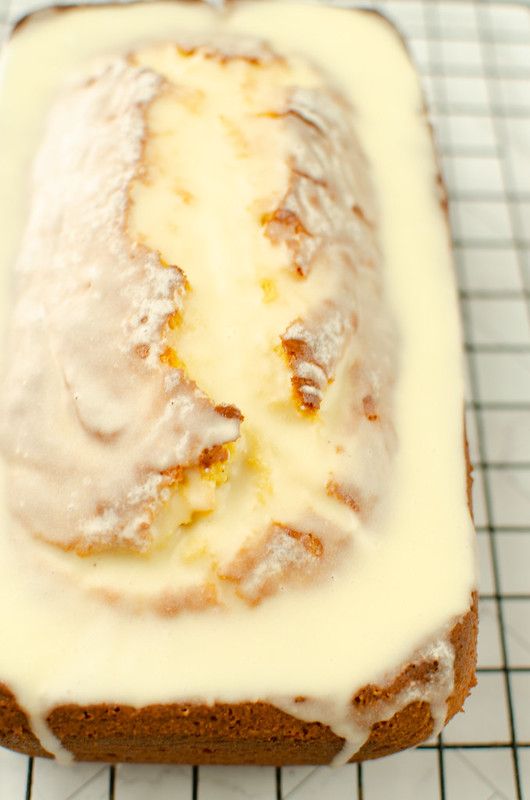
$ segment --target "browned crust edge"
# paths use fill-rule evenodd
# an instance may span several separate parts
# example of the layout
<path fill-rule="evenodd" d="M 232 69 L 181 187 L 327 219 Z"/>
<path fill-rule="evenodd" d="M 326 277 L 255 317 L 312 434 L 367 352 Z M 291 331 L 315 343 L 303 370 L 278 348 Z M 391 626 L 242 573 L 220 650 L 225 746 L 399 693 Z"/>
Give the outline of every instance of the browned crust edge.
<path fill-rule="evenodd" d="M 263 701 L 233 704 L 219 703 L 212 705 L 173 703 L 136 708 L 125 705 L 98 704 L 85 706 L 71 704 L 55 707 L 46 718 L 50 729 L 77 761 L 207 764 L 250 764 L 267 765 L 328 764 L 340 750 L 344 741 L 321 722 L 304 722 Z M 415 700 L 389 718 L 375 723 L 366 742 L 350 761 L 362 761 L 388 755 L 419 744 L 432 734 L 433 724 L 429 703 Z M 454 649 L 454 689 L 447 702 L 446 723 L 459 711 L 476 680 L 475 674 L 478 625 L 478 595 L 473 591 L 469 610 L 454 625 L 448 637 Z M 0 745 L 30 756 L 52 757 L 41 745 L 31 728 L 27 715 L 7 686 L 0 682 Z M 390 699 L 412 680 L 425 681 L 437 668 L 436 662 L 410 662 L 391 683 L 381 687 L 372 685 L 362 688 L 353 699 L 354 705 L 370 708 L 376 706 L 378 701 Z M 23 17 L 13 25 L 12 36 L 34 17 L 82 8 L 81 3 L 42 8 Z M 467 440 L 464 433 L 468 506 L 471 512 L 472 471 Z M 390 21 L 376 10 L 364 9 L 364 13 L 375 14 L 390 26 L 408 52 L 404 39 Z M 447 205 L 443 191 L 443 181 L 439 175 L 437 179 L 442 191 L 441 206 L 447 220 Z M 100 3 L 95 8 L 116 5 L 112 3 Z"/>
<path fill-rule="evenodd" d="M 287 765 L 292 764 L 327 764 L 341 750 L 343 740 L 322 723 L 299 720 L 266 702 L 247 702 L 234 704 L 218 703 L 211 706 L 200 704 L 164 704 L 136 708 L 125 705 L 100 704 L 84 706 L 71 704 L 53 708 L 47 719 L 50 729 L 78 761 L 166 763 Z M 433 723 L 428 702 L 417 701 L 409 704 L 389 719 L 375 723 L 365 744 L 351 760 L 360 761 L 387 755 L 418 744 L 432 733 Z M 447 721 L 460 709 L 474 682 L 477 626 L 477 600 L 474 594 L 472 608 L 453 627 L 449 638 L 455 650 L 454 690 L 448 701 Z M 31 730 L 27 716 L 7 687 L 0 683 L 0 745 L 28 755 L 49 757 Z M 432 662 L 411 663 L 388 687 L 367 686 L 356 695 L 353 702 L 366 708 L 375 706 L 380 699 L 389 699 L 413 679 L 422 682 L 437 668 Z"/>

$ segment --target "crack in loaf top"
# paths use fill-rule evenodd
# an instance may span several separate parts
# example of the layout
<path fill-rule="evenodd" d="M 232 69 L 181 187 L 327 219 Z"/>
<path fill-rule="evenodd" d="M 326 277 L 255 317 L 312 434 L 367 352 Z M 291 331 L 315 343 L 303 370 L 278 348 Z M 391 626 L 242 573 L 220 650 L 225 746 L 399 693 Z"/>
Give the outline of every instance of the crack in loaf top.
<path fill-rule="evenodd" d="M 3 441 L 10 463 L 11 503 L 24 528 L 38 538 L 80 554 L 108 551 L 145 552 L 195 528 L 211 531 L 218 514 L 219 527 L 206 543 L 208 580 L 224 587 L 235 584 L 238 595 L 252 604 L 286 585 L 322 576 L 375 506 L 394 444 L 391 408 L 394 330 L 384 302 L 376 237 L 377 213 L 365 159 L 356 140 L 351 108 L 312 67 L 296 60 L 288 61 L 258 42 L 200 44 L 158 45 L 101 61 L 68 84 L 52 106 L 32 175 L 30 213 L 17 264 L 17 298 L 12 320 Z M 229 539 L 229 506 L 243 509 L 242 532 Z M 313 454 L 313 473 L 305 484 L 304 442 Z M 211 498 L 204 488 L 216 467 L 222 471 Z M 224 196 L 223 159 L 235 161 Z M 189 149 L 189 170 L 172 168 Z M 171 516 L 184 495 L 189 512 Z M 222 156 L 208 165 L 208 150 L 217 148 Z M 306 567 L 295 566 L 298 550 Z M 156 216 L 169 219 L 165 230 Z M 196 129 L 198 145 L 188 138 Z"/>

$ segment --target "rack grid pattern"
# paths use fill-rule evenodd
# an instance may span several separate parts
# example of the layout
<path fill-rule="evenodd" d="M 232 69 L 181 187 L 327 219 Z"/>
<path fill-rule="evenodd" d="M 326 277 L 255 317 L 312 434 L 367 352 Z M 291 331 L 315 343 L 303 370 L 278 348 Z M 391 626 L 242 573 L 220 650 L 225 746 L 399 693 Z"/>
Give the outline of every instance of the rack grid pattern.
<path fill-rule="evenodd" d="M 421 73 L 449 192 L 452 230 L 465 337 L 468 382 L 466 412 L 475 477 L 474 496 L 480 565 L 480 634 L 478 681 L 464 715 L 458 715 L 439 737 L 414 750 L 371 763 L 334 769 L 309 767 L 174 767 L 86 764 L 65 768 L 0 750 L 0 798 L 7 800 L 188 800 L 388 800 L 462 800 L 530 800 L 530 9 L 529 5 L 434 0 L 380 0 L 371 4 L 390 16 L 404 34 Z M 28 1 L 0 2 L 0 24 L 30 10 Z"/>

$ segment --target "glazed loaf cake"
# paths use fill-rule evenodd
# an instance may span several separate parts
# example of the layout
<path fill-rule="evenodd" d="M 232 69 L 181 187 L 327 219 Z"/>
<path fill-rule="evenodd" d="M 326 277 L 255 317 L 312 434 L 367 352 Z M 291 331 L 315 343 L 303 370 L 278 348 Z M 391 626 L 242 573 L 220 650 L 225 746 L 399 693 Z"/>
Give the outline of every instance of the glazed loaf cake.
<path fill-rule="evenodd" d="M 477 621 L 473 531 L 469 499 L 470 469 L 465 446 L 460 340 L 443 191 L 416 76 L 399 37 L 386 20 L 372 13 L 282 2 L 236 2 L 222 12 L 199 4 L 165 3 L 46 10 L 22 21 L 8 44 L 0 111 L 10 124 L 1 135 L 0 211 L 8 232 L 0 244 L 6 346 L 2 357 L 0 597 L 0 743 L 25 753 L 80 760 L 280 764 L 346 762 L 395 752 L 435 734 L 461 706 L 474 680 Z"/>

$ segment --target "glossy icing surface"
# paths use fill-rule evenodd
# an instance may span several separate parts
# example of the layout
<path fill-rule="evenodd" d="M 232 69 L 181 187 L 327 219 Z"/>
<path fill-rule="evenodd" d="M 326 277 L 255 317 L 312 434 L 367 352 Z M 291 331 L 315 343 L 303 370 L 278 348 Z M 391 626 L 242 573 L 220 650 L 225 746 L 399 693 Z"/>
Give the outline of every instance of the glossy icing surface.
<path fill-rule="evenodd" d="M 61 138 L 69 130 L 68 103 L 60 99 L 65 76 L 85 73 L 100 55 L 130 77 L 144 103 L 142 170 L 128 172 L 127 235 L 164 276 L 176 266 L 170 297 L 181 320 L 163 331 L 161 321 L 150 328 L 149 354 L 161 355 L 168 344 L 178 360 L 171 364 L 128 356 L 126 375 L 145 374 L 189 376 L 203 392 L 201 407 L 210 423 L 196 426 L 204 440 L 194 457 L 155 462 L 153 469 L 196 462 L 199 450 L 237 439 L 214 490 L 200 471 L 190 474 L 155 520 L 156 540 L 173 536 L 173 544 L 146 557 L 123 553 L 83 559 L 30 537 L 22 515 L 5 516 L 1 566 L 0 599 L 10 615 L 2 622 L 7 644 L 0 658 L 0 675 L 17 693 L 42 733 L 41 714 L 58 702 L 112 700 L 139 705 L 153 701 L 266 699 L 300 716 L 292 698 L 300 693 L 312 699 L 302 713 L 326 722 L 349 741 L 344 754 L 353 753 L 367 735 L 366 721 L 352 718 L 348 701 L 359 687 L 392 673 L 417 650 L 433 643 L 445 668 L 431 694 L 433 714 L 440 721 L 451 686 L 451 653 L 441 640 L 456 617 L 466 611 L 474 581 L 472 531 L 465 496 L 460 343 L 446 226 L 435 194 L 435 165 L 416 78 L 398 39 L 386 24 L 370 14 L 282 4 L 282 28 L 278 27 L 276 3 L 243 4 L 222 14 L 201 6 L 159 6 L 81 10 L 37 19 L 19 30 L 9 46 L 2 100 L 13 125 L 1 134 L 0 148 L 17 156 L 2 163 L 2 184 L 21 187 L 14 197 L 2 190 L 0 208 L 13 234 L 1 243 L 3 303 L 15 254 L 34 271 L 36 233 L 27 236 L 24 186 L 46 122 L 53 127 L 44 154 L 43 197 L 58 203 L 48 169 Z M 291 171 L 309 165 L 315 183 L 319 159 L 328 178 L 334 174 L 325 160 L 340 159 L 333 186 L 353 215 L 332 204 L 327 227 L 311 217 L 314 237 L 299 236 L 285 210 L 304 222 L 304 193 Z M 360 249 L 361 268 L 333 272 L 320 266 L 338 252 L 322 252 L 322 243 L 335 236 Z M 196 582 L 207 590 L 188 606 L 165 596 L 153 615 L 150 601 L 166 584 L 185 588 Z M 109 328 L 104 312 L 96 330 L 122 348 L 143 345 L 128 328 Z M 332 120 L 323 153 L 298 129 L 300 116 L 326 131 L 326 113 Z M 76 413 L 106 428 L 115 423 L 90 396 Z M 287 581 L 277 563 L 294 563 L 306 558 L 311 581 Z M 260 65 L 242 56 L 222 64 L 195 43 L 220 52 L 260 52 Z M 302 407 L 318 394 L 318 416 L 301 414 L 291 390 L 291 378 Z M 333 557 L 327 570 L 311 572 L 322 545 Z M 214 403 L 237 405 L 246 420 L 220 415 Z M 212 565 L 231 586 L 209 592 Z M 41 52 L 47 70 L 28 69 L 29 53 Z M 38 274 L 31 291 L 50 292 L 50 277 Z M 263 566 L 280 576 L 280 592 L 262 577 Z M 20 473 L 17 496 L 38 490 Z M 344 409 L 361 409 L 360 422 L 348 423 Z M 361 146 L 343 147 L 350 130 Z M 58 657 L 58 641 L 67 643 L 68 658 Z M 347 109 L 327 108 L 337 94 Z M 110 273 L 115 293 L 124 273 Z M 348 369 L 365 363 L 352 382 Z M 61 244 L 68 258 L 81 251 Z M 68 469 L 66 480 L 75 485 L 77 473 Z M 19 360 L 12 385 L 20 388 Z M 67 232 L 77 225 L 74 207 Z M 118 401 L 117 414 L 133 407 Z M 317 213 L 327 197 L 316 196 Z M 58 327 L 74 323 L 60 315 Z M 32 105 L 19 98 L 39 97 Z"/>

